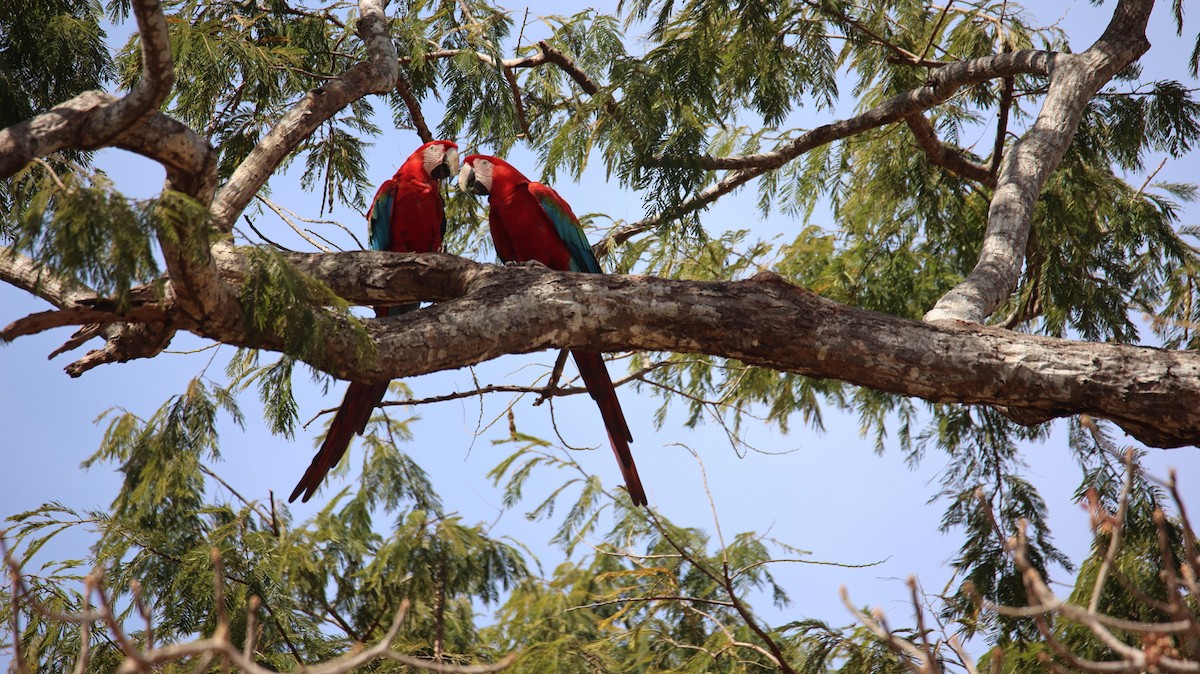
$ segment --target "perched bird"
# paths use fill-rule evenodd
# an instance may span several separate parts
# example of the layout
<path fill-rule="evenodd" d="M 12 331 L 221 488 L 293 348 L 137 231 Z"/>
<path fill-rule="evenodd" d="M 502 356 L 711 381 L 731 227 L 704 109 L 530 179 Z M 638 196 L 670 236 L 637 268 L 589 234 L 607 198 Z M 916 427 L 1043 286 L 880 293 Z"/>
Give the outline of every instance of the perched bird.
<path fill-rule="evenodd" d="M 444 203 L 439 190 L 439 182 L 458 173 L 459 163 L 457 144 L 447 140 L 434 140 L 419 147 L 377 191 L 368 215 L 370 249 L 397 252 L 436 252 L 441 250 L 445 231 Z M 308 501 L 320 485 L 327 473 L 343 456 L 353 435 L 363 433 L 371 415 L 386 393 L 388 382 L 366 383 L 351 382 L 342 403 L 316 456 L 288 499 L 290 503 L 303 493 L 302 501 Z M 381 317 L 415 310 L 419 303 L 392 307 L 376 307 L 376 314 Z"/>
<path fill-rule="evenodd" d="M 458 179 L 460 189 L 476 195 L 489 197 L 489 221 L 491 235 L 499 257 L 506 262 L 538 261 L 555 270 L 594 273 L 602 273 L 578 220 L 567 203 L 550 187 L 530 180 L 501 158 L 472 154 L 464 160 Z M 572 355 L 587 389 L 599 408 L 629 493 L 635 505 L 645 505 L 647 501 L 629 446 L 632 437 L 601 354 L 594 352 L 571 350 Z"/>

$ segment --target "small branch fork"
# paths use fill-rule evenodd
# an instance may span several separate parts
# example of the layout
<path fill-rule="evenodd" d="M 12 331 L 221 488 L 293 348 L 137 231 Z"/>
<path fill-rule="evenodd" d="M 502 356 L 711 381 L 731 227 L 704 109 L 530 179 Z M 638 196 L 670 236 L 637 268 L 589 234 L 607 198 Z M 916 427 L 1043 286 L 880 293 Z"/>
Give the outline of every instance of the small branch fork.
<path fill-rule="evenodd" d="M 97 623 L 103 624 L 108 639 L 120 649 L 125 659 L 116 669 L 117 674 L 130 674 L 155 671 L 165 664 L 192 658 L 200 663 L 193 671 L 204 671 L 208 664 L 219 658 L 227 669 L 231 666 L 249 674 L 269 674 L 275 671 L 259 665 L 255 660 L 256 616 L 261 603 L 257 595 L 248 602 L 244 643 L 240 648 L 231 640 L 229 620 L 225 610 L 224 585 L 220 553 L 215 548 L 210 552 L 214 570 L 214 602 L 219 622 L 212 635 L 190 642 L 155 645 L 153 635 L 152 612 L 146 604 L 138 584 L 131 586 L 134 605 L 145 623 L 144 643 L 139 645 L 126 631 L 114 609 L 114 595 L 103 585 L 103 572 L 98 569 L 85 577 L 81 611 L 71 613 L 52 610 L 39 601 L 25 582 L 21 567 L 0 536 L 0 549 L 12 589 L 12 613 L 11 624 L 14 652 L 14 670 L 20 674 L 28 674 L 30 665 L 21 647 L 22 639 L 20 620 L 23 606 L 48 620 L 65 625 L 80 625 L 80 651 L 73 671 L 79 674 L 87 670 L 90 658 L 91 635 Z M 396 652 L 393 647 L 411 603 L 404 599 L 386 635 L 377 643 L 325 662 L 301 665 L 301 670 L 310 674 L 344 674 L 375 661 L 392 661 L 411 668 L 444 674 L 488 674 L 506 669 L 517 657 L 511 653 L 495 663 L 474 665 L 459 665 L 422 659 Z M 94 609 L 90 603 L 94 594 L 97 604 Z"/>
<path fill-rule="evenodd" d="M 1019 524 L 1017 535 L 1008 540 L 1008 551 L 1022 576 L 1030 606 L 1008 607 L 977 598 L 982 608 L 1007 616 L 1031 618 L 1054 655 L 1072 671 L 1100 674 L 1138 674 L 1143 672 L 1200 673 L 1200 618 L 1188 605 L 1186 599 L 1200 597 L 1200 550 L 1177 485 L 1175 471 L 1171 471 L 1167 486 L 1178 513 L 1184 554 L 1177 556 L 1170 546 L 1165 514 L 1160 508 L 1153 512 L 1163 569 L 1161 576 L 1167 589 L 1166 602 L 1141 597 L 1171 619 L 1163 622 L 1137 622 L 1109 616 L 1099 610 L 1099 599 L 1113 570 L 1122 540 L 1135 467 L 1131 450 L 1126 453 L 1126 476 L 1116 515 L 1099 512 L 1098 501 L 1090 499 L 1093 512 L 1092 524 L 1095 534 L 1111 536 L 1087 607 L 1058 598 L 1030 561 L 1024 521 Z M 939 674 L 945 670 L 938 660 L 938 645 L 929 642 L 914 578 L 910 580 L 920 643 L 900 638 L 889 628 L 881 609 L 868 614 L 861 612 L 851 601 L 844 586 L 841 591 L 843 602 L 856 618 L 902 659 L 912 674 Z M 1050 624 L 1052 616 L 1084 626 L 1119 659 L 1099 661 L 1078 656 L 1059 640 Z M 954 638 L 947 643 L 969 674 L 977 674 L 975 667 Z M 1038 657 L 1054 672 L 1066 671 L 1047 653 Z M 981 499 L 980 507 L 990 509 L 990 503 Z M 1136 645 L 1128 642 L 1130 637 L 1137 639 Z"/>

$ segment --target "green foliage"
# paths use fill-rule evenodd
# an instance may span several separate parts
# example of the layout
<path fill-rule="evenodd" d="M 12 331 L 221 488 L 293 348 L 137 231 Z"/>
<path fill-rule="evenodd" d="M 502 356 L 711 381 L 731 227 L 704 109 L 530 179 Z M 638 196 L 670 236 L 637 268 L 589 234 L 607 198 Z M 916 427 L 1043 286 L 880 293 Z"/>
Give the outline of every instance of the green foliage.
<path fill-rule="evenodd" d="M 30 4 L 7 3 L 0 7 L 0 129 L 6 128 L 52 108 L 83 92 L 102 88 L 116 71 L 105 43 L 106 32 L 100 27 L 101 10 L 97 0 L 49 0 Z M 27 208 L 29 195 L 14 194 L 17 181 L 2 181 L 0 187 L 0 240 L 11 237 L 12 224 L 9 214 Z M 48 163 L 60 172 L 71 170 L 70 164 L 87 165 L 91 152 L 71 150 L 49 159 Z"/>
<path fill-rule="evenodd" d="M 284 0 L 274 0 L 253 5 L 235 2 L 175 2 L 167 22 L 177 77 L 166 111 L 208 137 L 219 153 L 218 174 L 223 179 L 228 178 L 270 128 L 301 97 L 355 63 L 363 53 L 352 24 L 328 21 L 322 13 L 300 11 Z M 358 141 L 361 135 L 376 136 L 380 131 L 371 120 L 373 109 L 361 100 L 328 124 L 324 134 L 305 143 L 297 152 L 306 156 L 305 187 L 320 187 L 324 199 L 362 208 L 367 184 Z M 118 81 L 122 87 L 129 88 L 141 77 L 141 47 L 136 33 L 117 57 Z"/>
<path fill-rule="evenodd" d="M 336 201 L 361 207 L 365 204 L 364 186 L 367 182 L 363 149 L 368 144 L 362 142 L 355 136 L 332 123 L 323 126 L 323 131 L 308 140 L 310 148 L 305 159 L 305 170 L 300 183 L 305 189 L 312 189 L 320 180 L 322 199 L 322 209 Z M 370 130 L 378 134 L 378 129 L 370 126 Z M 351 118 L 347 122 L 353 123 L 355 119 Z"/>
<path fill-rule="evenodd" d="M 945 618 L 961 617 L 966 634 L 983 631 L 993 643 L 1021 642 L 1037 637 L 1032 621 L 981 611 L 975 595 L 1005 606 L 1023 606 L 1027 604 L 1024 582 L 1010 555 L 1008 538 L 1022 525 L 1030 542 L 1027 556 L 1033 569 L 1044 578 L 1049 576 L 1052 563 L 1071 571 L 1071 562 L 1051 543 L 1045 503 L 1034 487 L 1020 475 L 1021 461 L 1017 454 L 1017 440 L 1038 440 L 1046 431 L 1016 426 L 988 407 L 946 406 L 936 418 L 936 426 L 918 435 L 918 452 L 929 442 L 950 455 L 952 460 L 942 477 L 942 491 L 936 496 L 950 502 L 942 521 L 943 531 L 961 527 L 966 538 L 952 563 L 962 581 L 944 608 Z"/>
<path fill-rule="evenodd" d="M 28 567 L 41 548 L 63 532 L 89 527 L 100 536 L 88 558 L 47 566 L 28 589 L 45 605 L 64 612 L 80 611 L 84 601 L 79 582 L 93 566 L 105 569 L 104 587 L 134 643 L 144 648 L 148 634 L 132 629 L 139 620 L 132 585 L 150 610 L 158 644 L 212 633 L 222 612 L 229 617 L 232 637 L 239 645 L 244 639 L 252 596 L 259 602 L 256 656 L 261 665 L 294 669 L 298 658 L 316 661 L 350 651 L 356 642 L 379 640 L 404 598 L 417 606 L 406 625 L 404 650 L 427 657 L 436 635 L 444 645 L 441 653 L 468 660 L 492 657 L 480 644 L 471 600 L 496 604 L 502 592 L 527 577 L 523 558 L 513 547 L 487 537 L 483 527 L 467 525 L 444 512 L 424 473 L 392 443 L 404 435 L 402 426 L 386 420 L 372 423 L 364 474 L 389 477 L 370 481 L 350 497 L 336 497 L 310 521 L 294 526 L 286 511 L 263 501 L 246 501 L 217 476 L 213 462 L 219 459 L 219 423 L 222 413 L 238 425 L 243 419 L 231 391 L 197 380 L 144 421 L 128 411 L 112 413 L 101 448 L 84 466 L 115 462 L 126 479 L 110 510 L 79 512 L 54 503 L 8 518 L 20 562 Z M 19 611 L 26 651 L 46 666 L 38 671 L 70 671 L 79 650 L 80 629 L 42 615 L 28 604 L 0 606 L 7 625 L 13 610 Z M 95 630 L 90 634 L 93 671 L 106 671 L 121 659 L 119 646 Z M 225 606 L 215 607 L 213 554 L 219 555 Z M 395 514 L 396 524 L 389 534 L 378 533 L 372 524 L 380 514 Z M 331 631 L 324 618 L 332 616 L 337 629 Z"/>
<path fill-rule="evenodd" d="M 293 394 L 293 370 L 296 363 L 293 357 L 285 355 L 271 365 L 258 366 L 260 352 L 241 348 L 228 364 L 226 371 L 231 380 L 231 388 L 238 392 L 256 384 L 264 409 L 263 414 L 272 432 L 289 438 L 293 436 L 298 417 L 298 407 Z"/>
<path fill-rule="evenodd" d="M 1082 563 L 1069 599 L 1080 606 L 1094 606 L 1108 616 L 1128 622 L 1169 622 L 1181 616 L 1170 608 L 1173 596 L 1183 610 L 1193 615 L 1200 614 L 1197 598 L 1186 594 L 1181 599 L 1177 590 L 1164 579 L 1173 576 L 1187 557 L 1185 538 L 1196 533 L 1187 531 L 1179 518 L 1163 515 L 1171 500 L 1164 490 L 1142 470 L 1140 462 L 1145 452 L 1117 446 L 1112 440 L 1109 424 L 1098 420 L 1089 419 L 1071 426 L 1071 444 L 1084 471 L 1084 478 L 1075 496 L 1088 505 L 1091 514 L 1094 538 L 1090 554 Z M 1112 648 L 1075 621 L 1060 620 L 1055 625 L 1055 636 L 1079 656 L 1094 660 L 1114 660 L 1119 658 Z M 1142 648 L 1151 635 L 1118 627 L 1111 631 L 1120 642 Z M 1122 511 L 1120 546 L 1112 557 L 1104 584 L 1097 595 L 1096 588 L 1101 569 L 1105 566 Z M 1182 640 L 1167 638 L 1177 646 L 1187 653 Z"/>
<path fill-rule="evenodd" d="M 221 424 L 243 422 L 237 396 L 254 387 L 271 431 L 290 438 L 297 427 L 294 364 L 328 365 L 324 345 L 344 335 L 360 360 L 373 357 L 364 327 L 341 300 L 264 247 L 250 251 L 241 298 L 251 339 L 282 335 L 280 359 L 263 365 L 258 351 L 241 351 L 227 368 L 228 385 L 199 378 L 146 420 L 125 411 L 111 412 L 102 446 L 87 464 L 114 463 L 124 476 L 121 489 L 107 510 L 75 511 L 56 503 L 10 518 L 20 561 L 30 566 L 60 532 L 91 526 L 99 534 L 90 554 L 31 574 L 30 589 L 55 611 L 82 609 L 84 577 L 96 564 L 134 642 L 145 644 L 130 583 L 138 581 L 161 643 L 212 633 L 223 609 L 237 642 L 245 640 L 251 597 L 259 597 L 258 662 L 278 670 L 332 657 L 379 639 L 404 598 L 414 603 L 398 649 L 455 662 L 487 662 L 516 650 L 520 671 L 759 671 L 779 668 L 777 657 L 799 672 L 900 672 L 906 663 L 864 627 L 839 628 L 806 618 L 770 573 L 772 557 L 804 554 L 755 532 L 722 539 L 636 508 L 546 441 L 517 431 L 497 443 L 511 452 L 492 473 L 510 510 L 530 498 L 529 518 L 547 522 L 566 559 L 543 577 L 530 571 L 531 555 L 452 514 L 416 462 L 396 448 L 410 438 L 407 421 L 377 411 L 362 442 L 363 476 L 303 524 L 259 495 L 246 501 L 217 478 Z M 689 205 L 734 173 L 701 168 L 706 158 L 774 152 L 820 124 L 861 112 L 925 84 L 930 71 L 913 60 L 951 62 L 1028 48 L 1066 49 L 1066 35 L 1037 25 L 1013 3 L 810 0 L 628 0 L 617 11 L 541 17 L 549 45 L 571 59 L 578 74 L 548 65 L 503 69 L 503 59 L 539 56 L 519 15 L 483 1 L 409 0 L 388 7 L 404 85 L 386 97 L 387 113 L 357 100 L 297 147 L 302 188 L 321 192 L 321 210 L 343 204 L 360 210 L 370 192 L 364 148 L 379 139 L 388 112 L 395 127 L 415 129 L 414 99 L 439 137 L 457 138 L 466 152 L 530 149 L 541 161 L 526 172 L 561 184 L 599 161 L 615 186 L 639 191 L 658 228 L 615 247 L 605 265 L 614 271 L 702 281 L 740 280 L 766 269 L 837 302 L 916 320 L 972 269 L 982 246 L 992 189 L 931 163 L 904 124 L 887 125 L 813 150 L 756 179 L 756 214 L 773 229 L 761 235 L 746 211 L 723 219 Z M 1012 606 L 1029 603 L 1007 540 L 1023 525 L 1034 571 L 1045 579 L 1075 571 L 1051 537 L 1046 504 L 1029 480 L 1019 447 L 1048 439 L 1048 427 L 1024 428 L 988 409 L 922 402 L 707 356 L 645 353 L 627 359 L 642 387 L 659 397 L 658 425 L 680 409 L 686 426 L 718 425 L 740 453 L 753 426 L 822 429 L 830 409 L 854 414 L 879 451 L 899 449 L 914 464 L 936 454 L 945 464 L 934 499 L 946 504 L 941 528 L 963 537 L 940 616 L 949 626 L 993 645 L 980 664 L 995 671 L 1035 671 L 1051 655 L 1032 621 L 983 609 L 977 598 Z M 1186 83 L 1149 80 L 1134 66 L 1091 102 L 1065 158 L 1038 200 L 1023 277 L 994 321 L 1038 334 L 1137 343 L 1145 312 L 1166 348 L 1200 347 L 1200 269 L 1195 228 L 1179 226 L 1180 204 L 1195 198 L 1194 186 L 1141 182 L 1160 157 L 1188 157 L 1200 138 L 1200 103 Z M 224 182 L 297 101 L 366 58 L 353 11 L 343 4 L 176 0 L 165 3 L 177 79 L 165 110 L 206 137 L 218 153 L 218 179 Z M 0 187 L 0 230 L 13 252 L 31 256 L 47 272 L 85 282 L 126 309 L 137 286 L 161 278 L 155 239 L 198 259 L 208 245 L 206 208 L 176 193 L 145 203 L 124 199 L 76 153 L 47 158 Z M 141 76 L 137 37 L 113 59 L 104 46 L 99 4 L 48 0 L 0 13 L 0 128 L 112 80 L 127 89 Z M 1125 544 L 1098 599 L 1101 609 L 1125 620 L 1170 620 L 1154 602 L 1168 597 L 1159 573 L 1180 554 L 1182 523 L 1154 518 L 1165 497 L 1137 474 L 1130 492 Z M 939 139 L 985 170 L 1029 126 L 1045 92 L 1045 78 L 1022 77 L 970 86 L 926 114 Z M 1102 424 L 1073 419 L 1069 443 L 1080 459 L 1083 494 L 1115 513 L 1126 475 Z M 68 671 L 83 636 L 78 629 L 21 604 L 0 606 L 0 623 L 18 614 L 25 651 L 48 671 Z M 448 198 L 449 251 L 492 259 L 478 201 Z M 1074 580 L 1076 603 L 1089 601 L 1112 533 L 1101 532 Z M 1054 623 L 1055 637 L 1087 657 L 1112 660 L 1113 652 L 1077 623 Z M 92 633 L 92 669 L 110 671 L 122 657 L 116 645 Z M 796 614 L 781 625 L 767 624 L 751 607 L 764 601 Z M 587 213 L 583 223 L 606 236 L 631 223 Z M 995 129 L 1006 85 L 1014 90 L 1005 130 Z M 128 21 L 128 1 L 109 1 L 111 20 Z M 917 644 L 923 636 L 901 627 L 892 635 Z M 226 605 L 213 605 L 219 572 Z M 1182 31 L 1183 3 L 1172 5 Z"/>
<path fill-rule="evenodd" d="M 288 354 L 319 367 L 325 360 L 325 341 L 339 332 L 354 342 L 357 358 L 373 358 L 372 344 L 361 322 L 348 312 L 349 305 L 318 281 L 293 269 L 282 255 L 270 248 L 258 247 L 248 251 L 246 276 L 241 293 L 246 329 L 253 335 L 280 335 L 283 339 L 283 350 Z"/>
<path fill-rule="evenodd" d="M 101 89 L 115 71 L 105 42 L 106 32 L 100 27 L 101 7 L 97 0 L 47 0 L 29 4 L 7 3 L 0 9 L 0 86 L 0 128 L 5 128 L 45 111 L 87 90 Z"/>
<path fill-rule="evenodd" d="M 805 674 L 822 674 L 835 671 L 841 674 L 899 674 L 910 671 L 902 659 L 865 628 L 860 626 L 833 628 L 818 620 L 803 620 L 789 624 L 785 628 L 802 652 L 796 671 Z M 893 631 L 895 637 L 906 640 L 913 640 L 915 636 L 909 628 Z"/>
<path fill-rule="evenodd" d="M 79 170 L 59 174 L 47 164 L 34 163 L 14 177 L 15 201 L 25 207 L 0 214 L 0 218 L 13 225 L 7 255 L 25 254 L 49 274 L 61 278 L 76 279 L 111 299 L 119 310 L 128 308 L 134 286 L 154 279 L 160 273 L 153 246 L 155 234 L 164 230 L 159 223 L 160 205 L 175 198 L 168 194 L 156 201 L 132 202 L 113 190 L 111 181 L 101 173 L 86 176 Z"/>
<path fill-rule="evenodd" d="M 599 532 L 602 511 L 614 506 L 611 530 L 604 534 L 605 542 L 579 560 L 561 563 L 546 580 L 528 579 L 515 588 L 497 615 L 497 624 L 486 632 L 503 649 L 520 653 L 514 667 L 538 671 L 590 672 L 600 668 L 619 670 L 748 672 L 775 666 L 766 654 L 768 638 L 782 650 L 787 638 L 783 631 L 766 628 L 767 637 L 754 631 L 761 622 L 748 603 L 749 596 L 766 595 L 780 608 L 789 605 L 789 597 L 769 571 L 777 553 L 803 557 L 804 553 L 750 531 L 715 545 L 704 531 L 676 526 L 654 513 L 631 507 L 623 495 L 610 504 L 609 499 L 598 497 L 591 481 L 585 481 L 564 519 L 570 530 L 559 532 L 558 541 L 572 551 L 577 542 Z M 573 470 L 580 469 L 570 459 L 546 450 L 544 444 L 517 437 L 526 444 L 492 473 L 497 481 L 515 466 L 517 473 L 510 486 L 533 461 Z M 561 487 L 530 513 L 531 518 L 551 517 L 554 502 L 568 496 Z"/>

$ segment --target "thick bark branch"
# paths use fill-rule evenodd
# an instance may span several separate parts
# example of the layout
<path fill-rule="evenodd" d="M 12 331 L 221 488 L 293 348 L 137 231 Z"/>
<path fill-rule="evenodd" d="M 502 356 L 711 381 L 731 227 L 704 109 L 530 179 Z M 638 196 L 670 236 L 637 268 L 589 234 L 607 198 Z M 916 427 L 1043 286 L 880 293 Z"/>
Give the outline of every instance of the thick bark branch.
<path fill-rule="evenodd" d="M 368 322 L 379 356 L 373 363 L 358 361 L 351 340 L 331 340 L 326 351 L 338 377 L 374 381 L 462 367 L 505 355 L 557 348 L 583 348 L 600 351 L 645 350 L 716 355 L 763 367 L 841 381 L 932 401 L 1003 406 L 1027 422 L 1083 413 L 1109 418 L 1145 444 L 1167 447 L 1200 443 L 1200 354 L 1040 337 L 974 325 L 931 325 L 844 306 L 765 274 L 744 282 L 681 282 L 648 277 L 574 274 L 484 265 L 448 255 L 363 252 L 328 255 L 288 255 L 297 267 L 323 280 L 337 293 L 363 305 L 419 298 L 440 303 L 404 316 Z M 222 271 L 237 278 L 237 256 L 223 257 Z"/>
<path fill-rule="evenodd" d="M 95 308 L 84 306 L 34 313 L 14 322 L 0 331 L 0 336 L 7 342 L 23 336 L 35 334 L 54 328 L 92 323 L 111 322 L 117 320 L 148 322 L 165 322 L 168 316 L 162 308 L 147 304 L 142 304 L 124 312 L 119 313 L 109 309 Z"/>
<path fill-rule="evenodd" d="M 399 74 L 398 57 L 388 31 L 388 24 L 381 0 L 360 0 L 358 29 L 371 61 L 358 63 L 336 78 L 310 91 L 293 109 L 283 116 L 270 132 L 257 144 L 218 193 L 213 205 L 213 224 L 220 232 L 229 232 L 242 212 L 287 156 L 292 152 L 322 124 L 347 105 L 371 93 L 386 94 L 394 88 Z"/>
<path fill-rule="evenodd" d="M 928 321 L 953 320 L 981 323 L 1005 300 L 1018 281 L 1036 202 L 1046 181 L 1064 156 L 1089 100 L 1119 71 L 1139 58 L 1150 46 L 1144 34 L 1154 0 L 1120 0 L 1106 31 L 1089 49 L 1078 55 L 1064 55 L 1055 62 L 1046 99 L 1035 123 L 1005 155 L 989 211 L 988 225 L 979 261 L 965 280 L 945 295 L 925 317 Z"/>
<path fill-rule="evenodd" d="M 402 254 L 362 251 L 332 254 L 287 254 L 288 260 L 351 301 L 369 305 L 421 299 L 439 303 L 402 316 L 365 321 L 378 357 L 362 359 L 354 342 L 337 333 L 322 344 L 323 365 L 338 377 L 369 382 L 463 367 L 509 354 L 568 348 L 607 351 L 633 350 L 707 354 L 766 368 L 829 379 L 933 401 L 1006 407 L 1018 421 L 1040 421 L 1080 413 L 1109 418 L 1146 445 L 1165 447 L 1200 444 L 1200 354 L 1032 336 L 979 325 L 933 325 L 849 307 L 821 297 L 766 273 L 743 282 L 687 282 L 645 277 L 560 273 L 538 268 L 505 268 L 441 254 Z M 224 332 L 175 312 L 172 325 L 218 341 L 241 346 L 281 349 L 272 337 L 253 342 L 241 328 Z M 216 257 L 223 276 L 231 285 L 239 282 L 244 257 L 226 248 Z M 90 314 L 75 321 L 98 320 Z M 55 326 L 73 322 L 65 316 Z"/>
<path fill-rule="evenodd" d="M 68 147 L 90 149 L 105 146 L 116 136 L 159 107 L 169 94 L 174 82 L 174 74 L 165 19 L 159 0 L 134 0 L 132 7 L 141 36 L 143 69 L 141 79 L 124 98 L 117 98 L 98 91 L 85 92 L 45 113 L 0 131 L 0 179 L 7 178 L 36 158 L 45 156 Z"/>
<path fill-rule="evenodd" d="M 137 125 L 113 139 L 112 145 L 156 161 L 165 168 L 169 188 L 187 194 L 202 205 L 210 204 L 216 189 L 217 179 L 217 159 L 215 151 L 206 139 L 181 122 L 163 113 L 154 113 Z"/>
<path fill-rule="evenodd" d="M 179 309 L 199 321 L 212 321 L 217 331 L 235 330 L 241 323 L 240 305 L 233 289 L 222 282 L 213 262 L 209 239 L 209 222 L 180 221 L 174 227 L 173 237 L 158 237 L 170 278 L 170 295 L 179 305 Z M 202 206 L 210 206 L 217 182 L 216 155 L 208 141 L 180 122 L 164 114 L 156 113 L 113 140 L 113 145 L 148 157 L 163 165 L 167 173 L 166 189 L 186 194 Z M 219 241 L 214 247 L 228 244 Z"/>

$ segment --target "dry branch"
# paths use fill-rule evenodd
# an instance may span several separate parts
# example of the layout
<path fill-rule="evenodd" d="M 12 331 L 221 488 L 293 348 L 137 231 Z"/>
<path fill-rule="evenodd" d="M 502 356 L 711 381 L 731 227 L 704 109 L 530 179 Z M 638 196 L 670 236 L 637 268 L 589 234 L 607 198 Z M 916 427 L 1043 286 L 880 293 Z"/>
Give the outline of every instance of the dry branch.
<path fill-rule="evenodd" d="M 1182 521 L 1185 555 L 1180 566 L 1174 565 L 1175 554 L 1168 545 L 1164 514 L 1159 509 L 1153 513 L 1160 540 L 1159 554 L 1164 566 L 1161 577 L 1168 590 L 1168 606 L 1159 607 L 1175 619 L 1162 622 L 1142 622 L 1120 619 L 1101 613 L 1094 598 L 1086 608 L 1057 597 L 1030 560 L 1024 521 L 1018 525 L 1017 535 L 1008 539 L 1006 549 L 1022 576 L 1029 604 L 1023 607 L 997 605 L 977 597 L 982 609 L 1011 617 L 1032 618 L 1051 651 L 1075 671 L 1097 674 L 1139 674 L 1143 672 L 1200 673 L 1200 662 L 1172 645 L 1172 636 L 1186 642 L 1200 632 L 1200 617 L 1188 609 L 1178 588 L 1197 573 L 1200 559 L 1193 556 L 1194 537 L 1172 475 L 1170 491 Z M 938 661 L 937 649 L 929 641 L 915 587 L 915 580 L 910 578 L 910 587 L 914 588 L 911 600 L 917 619 L 920 646 L 900 638 L 888 628 L 882 611 L 864 614 L 850 600 L 845 587 L 841 589 L 843 603 L 857 619 L 896 654 L 913 674 L 938 674 L 946 669 Z M 1061 626 L 1050 627 L 1050 617 L 1068 620 L 1086 628 L 1117 657 L 1111 660 L 1092 660 L 1076 654 L 1058 638 Z M 1120 497 L 1119 514 L 1104 561 L 1108 565 L 1121 545 L 1119 534 L 1130 496 L 1130 477 L 1136 469 L 1131 453 L 1126 455 L 1126 482 Z M 977 672 L 971 660 L 953 637 L 947 642 L 969 673 Z M 1114 633 L 1113 629 L 1140 638 L 1140 643 L 1134 646 Z M 1043 663 L 1051 672 L 1063 670 L 1043 653 Z M 988 501 L 983 500 L 980 505 L 994 522 L 995 516 Z M 1098 593 L 1104 582 L 1101 574 L 1094 585 Z M 1000 661 L 993 658 L 993 672 Z"/>
<path fill-rule="evenodd" d="M 64 625 L 78 625 L 81 631 L 80 648 L 74 672 L 85 671 L 90 658 L 90 634 L 97 622 L 104 624 L 106 638 L 120 649 L 126 658 L 115 670 L 118 674 L 153 671 L 166 664 L 194 657 L 209 663 L 216 657 L 248 674 L 267 674 L 276 671 L 257 664 L 253 648 L 255 613 L 261 603 L 257 596 L 251 598 L 247 606 L 246 641 L 241 649 L 233 642 L 224 600 L 224 579 L 221 556 L 215 548 L 211 554 L 214 570 L 214 604 L 219 622 L 212 635 L 192 641 L 154 646 L 151 614 L 142 601 L 139 584 L 133 586 L 134 604 L 147 624 L 141 645 L 127 633 L 114 608 L 115 595 L 104 587 L 102 571 L 97 570 L 86 576 L 82 598 L 83 610 L 77 613 L 62 613 L 47 608 L 33 593 L 25 580 L 21 565 L 13 555 L 0 531 L 0 560 L 12 585 L 11 621 L 16 671 L 28 671 L 28 664 L 21 649 L 22 637 L 18 619 L 23 611 L 31 611 L 52 622 Z M 389 660 L 411 668 L 446 674 L 488 674 L 506 669 L 515 659 L 515 654 L 510 654 L 494 663 L 473 665 L 460 665 L 418 658 L 395 651 L 392 646 L 399 634 L 410 605 L 405 599 L 393 619 L 391 627 L 381 640 L 368 648 L 359 648 L 333 660 L 305 665 L 303 671 L 313 674 L 345 674 L 374 661 Z M 93 593 L 97 601 L 97 608 L 89 608 Z"/>

